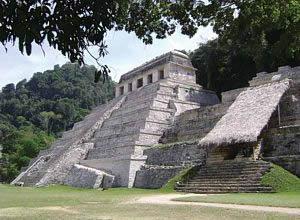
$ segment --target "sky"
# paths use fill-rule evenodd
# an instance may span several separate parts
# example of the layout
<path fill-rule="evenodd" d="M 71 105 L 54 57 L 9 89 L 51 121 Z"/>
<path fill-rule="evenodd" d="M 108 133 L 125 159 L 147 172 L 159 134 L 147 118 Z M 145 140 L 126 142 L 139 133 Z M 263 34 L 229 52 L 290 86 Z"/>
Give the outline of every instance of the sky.
<path fill-rule="evenodd" d="M 216 36 L 213 32 L 211 27 L 200 27 L 194 37 L 190 38 L 187 36 L 181 34 L 178 28 L 173 35 L 161 40 L 159 39 L 154 39 L 153 45 L 146 45 L 133 34 L 134 33 L 129 34 L 123 31 L 113 32 L 109 32 L 105 40 L 108 46 L 108 50 L 109 54 L 99 61 L 103 64 L 108 65 L 111 70 L 110 76 L 116 81 L 118 81 L 121 75 L 138 66 L 152 59 L 157 56 L 175 49 L 181 50 L 183 49 L 187 51 L 196 49 L 200 43 L 216 38 Z M 6 53 L 4 46 L 0 45 L 0 88 L 9 83 L 16 83 L 25 78 L 29 80 L 35 72 L 43 72 L 52 68 L 57 64 L 62 65 L 69 60 L 60 53 L 60 52 L 48 46 L 43 46 L 44 54 L 39 46 L 35 45 L 34 44 L 31 56 L 23 55 L 18 51 L 18 46 L 8 45 Z M 85 63 L 91 65 L 97 65 L 93 59 L 93 58 L 87 55 L 85 58 Z"/>

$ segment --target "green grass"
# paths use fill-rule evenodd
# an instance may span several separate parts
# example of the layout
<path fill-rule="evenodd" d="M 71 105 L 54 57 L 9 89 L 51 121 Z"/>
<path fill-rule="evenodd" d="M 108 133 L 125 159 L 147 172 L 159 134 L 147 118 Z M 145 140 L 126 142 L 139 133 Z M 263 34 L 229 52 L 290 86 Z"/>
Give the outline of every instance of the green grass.
<path fill-rule="evenodd" d="M 284 193 L 239 193 L 233 194 L 215 195 L 211 195 L 204 197 L 199 196 L 195 197 L 188 197 L 175 200 L 177 201 L 198 202 L 221 203 L 231 204 L 250 205 L 268 206 L 277 207 L 281 207 L 300 208 L 300 192 L 288 192 Z"/>
<path fill-rule="evenodd" d="M 101 196 L 101 202 L 107 203 L 111 203 L 113 201 L 119 201 L 124 199 L 131 198 L 141 195 L 156 194 L 160 194 L 161 192 L 157 190 L 130 189 L 126 188 L 116 188 L 104 191 L 92 189 L 87 189 L 64 186 L 37 187 L 16 187 L 8 185 L 0 185 L 0 208 L 15 207 L 38 207 L 57 205 L 78 205 L 83 203 L 88 202 L 98 201 Z"/>
<path fill-rule="evenodd" d="M 3 220 L 97 220 L 170 220 L 178 219 L 183 220 L 237 220 L 241 219 L 245 220 L 270 219 L 279 220 L 283 219 L 288 220 L 294 220 L 299 219 L 299 216 L 285 214 L 260 212 L 239 210 L 208 207 L 182 205 L 165 205 L 143 204 L 131 202 L 140 197 L 161 194 L 162 190 L 153 190 L 131 189 L 119 188 L 103 191 L 92 189 L 83 189 L 60 186 L 54 186 L 42 188 L 24 187 L 16 187 L 4 185 L 0 185 L 0 219 Z"/>
<path fill-rule="evenodd" d="M 280 207 L 285 207 L 300 208 L 300 179 L 284 169 L 276 165 L 272 164 L 272 168 L 271 171 L 265 174 L 261 182 L 263 185 L 272 186 L 275 191 L 280 193 L 253 193 L 255 194 L 240 193 L 220 195 L 212 195 L 205 197 L 188 197 L 177 200 L 180 201 L 200 202 L 221 203 L 231 204 L 252 205 L 271 206 Z"/>
<path fill-rule="evenodd" d="M 271 171 L 265 174 L 261 182 L 264 185 L 272 186 L 273 189 L 277 192 L 300 192 L 300 179 L 286 170 L 272 163 L 272 167 Z"/>

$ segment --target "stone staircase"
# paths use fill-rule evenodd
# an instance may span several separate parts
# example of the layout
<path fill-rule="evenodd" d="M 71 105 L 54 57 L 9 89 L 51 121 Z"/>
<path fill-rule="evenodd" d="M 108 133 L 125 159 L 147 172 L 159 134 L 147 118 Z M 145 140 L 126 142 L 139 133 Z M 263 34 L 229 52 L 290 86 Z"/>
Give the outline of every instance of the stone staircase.
<path fill-rule="evenodd" d="M 199 193 L 209 193 L 213 194 L 218 193 L 230 193 L 241 192 L 245 193 L 256 192 L 273 192 L 272 187 L 264 186 L 260 183 L 263 175 L 270 170 L 271 166 L 270 162 L 260 161 L 256 161 L 244 160 L 240 161 L 232 160 L 209 163 L 202 167 L 189 179 L 185 182 L 176 184 L 176 191 L 180 192 Z"/>
<path fill-rule="evenodd" d="M 90 141 L 95 143 L 95 147 L 89 151 L 87 158 L 80 163 L 90 167 L 104 170 L 115 175 L 115 186 L 132 187 L 134 183 L 136 172 L 145 163 L 146 158 L 143 152 L 154 144 L 157 144 L 165 129 L 171 126 L 176 110 L 170 106 L 170 100 L 176 100 L 176 95 L 175 86 L 167 80 L 160 80 L 162 81 L 150 84 L 128 94 L 126 100 L 119 109 L 113 112 L 110 118 L 104 122 L 102 127 L 96 131 L 94 136 Z M 186 104 L 188 108 L 193 108 L 193 106 Z M 118 162 L 119 166 L 115 166 Z"/>
<path fill-rule="evenodd" d="M 28 167 L 23 168 L 21 174 L 10 184 L 13 184 L 19 181 L 24 183 L 25 186 L 30 185 L 34 186 L 38 185 L 57 184 L 63 184 L 70 168 L 75 164 L 79 162 L 80 158 L 84 157 L 91 146 L 88 140 L 95 134 L 95 129 L 102 126 L 103 121 L 110 117 L 110 114 L 123 103 L 126 97 L 119 97 L 100 107 L 98 107 L 82 121 L 75 124 L 72 130 L 64 132 L 63 136 L 52 144 L 49 149 L 41 151 L 36 158 L 32 159 Z M 69 167 L 66 171 L 65 167 Z"/>

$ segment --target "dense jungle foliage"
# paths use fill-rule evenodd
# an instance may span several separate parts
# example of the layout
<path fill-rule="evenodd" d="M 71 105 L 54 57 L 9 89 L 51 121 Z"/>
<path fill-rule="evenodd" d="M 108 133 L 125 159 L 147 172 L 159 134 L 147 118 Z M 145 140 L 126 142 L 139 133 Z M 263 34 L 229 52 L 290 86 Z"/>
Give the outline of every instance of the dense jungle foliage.
<path fill-rule="evenodd" d="M 218 35 L 219 38 L 202 44 L 191 54 L 193 66 L 198 69 L 197 74 L 197 82 L 206 88 L 216 91 L 219 95 L 224 91 L 247 86 L 249 81 L 255 76 L 258 71 L 270 72 L 277 71 L 277 67 L 286 65 L 295 66 L 300 66 L 300 0 L 272 0 L 250 1 L 237 1 L 225 0 L 223 1 L 208 1 L 216 5 L 207 13 L 211 15 L 210 20 L 214 30 Z"/>
<path fill-rule="evenodd" d="M 74 123 L 83 119 L 90 111 L 93 107 L 106 102 L 114 97 L 114 83 L 109 76 L 104 84 L 100 83 L 94 83 L 94 77 L 96 69 L 94 66 L 82 66 L 75 64 L 68 63 L 60 67 L 56 65 L 53 70 L 48 70 L 42 73 L 41 72 L 35 73 L 29 81 L 23 80 L 15 84 L 9 84 L 3 87 L 0 93 L 0 145 L 2 148 L 2 158 L 0 161 L 0 181 L 11 181 L 18 173 L 21 167 L 25 166 L 29 163 L 30 159 L 36 156 L 40 150 L 47 148 L 51 142 L 61 135 L 63 131 L 71 129 Z"/>

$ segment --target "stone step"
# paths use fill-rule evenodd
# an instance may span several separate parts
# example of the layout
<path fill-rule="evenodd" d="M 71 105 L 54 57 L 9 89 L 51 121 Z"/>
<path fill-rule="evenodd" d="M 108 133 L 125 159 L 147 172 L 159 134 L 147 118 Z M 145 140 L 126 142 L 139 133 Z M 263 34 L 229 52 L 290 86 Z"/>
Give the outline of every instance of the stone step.
<path fill-rule="evenodd" d="M 75 138 L 72 138 L 68 139 L 59 139 L 52 144 L 51 143 L 51 148 L 50 146 L 51 150 L 53 148 L 59 147 L 61 146 L 62 147 L 66 145 L 68 145 L 68 146 L 74 143 L 78 138 L 77 139 Z M 79 136 L 80 138 L 80 135 Z"/>
<path fill-rule="evenodd" d="M 90 150 L 87 158 L 88 160 L 95 159 L 111 158 L 116 157 L 127 155 L 131 155 L 134 154 L 134 145 L 128 146 L 123 146 L 119 147 L 106 145 L 101 148 L 95 148 Z"/>
<path fill-rule="evenodd" d="M 224 187 L 224 183 L 184 183 L 182 184 L 177 184 L 177 187 Z M 251 183 L 247 182 L 241 183 L 231 182 L 233 183 L 226 183 L 225 187 L 259 187 L 262 185 L 256 182 Z"/>
<path fill-rule="evenodd" d="M 138 109 L 145 108 L 155 107 L 160 108 L 168 109 L 169 103 L 169 101 L 161 100 L 154 97 L 151 97 L 151 98 L 139 100 L 136 100 L 136 102 L 125 102 L 125 103 L 120 109 L 113 113 L 115 114 L 112 115 L 117 115 L 121 113 L 119 112 L 130 112 Z"/>
<path fill-rule="evenodd" d="M 262 175 L 263 174 L 252 174 L 248 175 L 250 174 L 243 175 L 245 174 L 240 175 L 236 174 L 225 174 L 221 175 L 205 175 L 201 176 L 197 175 L 197 177 L 193 178 L 193 180 L 214 179 L 235 179 L 250 178 L 248 179 L 252 178 L 256 178 Z"/>
<path fill-rule="evenodd" d="M 221 177 L 234 176 L 238 176 L 245 175 L 243 176 L 250 175 L 256 175 L 262 172 L 264 172 L 264 170 L 249 170 L 247 171 L 244 170 L 240 171 L 229 171 L 220 173 L 220 171 L 218 172 L 219 171 L 210 172 L 206 171 L 198 172 L 197 177 L 205 177 L 216 176 Z"/>
<path fill-rule="evenodd" d="M 203 168 L 198 171 L 199 175 L 201 173 L 219 173 L 221 171 L 227 172 L 228 171 L 242 171 L 240 172 L 249 171 L 258 171 L 263 169 L 268 169 L 271 167 L 267 165 L 262 165 L 260 166 L 259 166 L 239 167 L 211 167 Z"/>
<path fill-rule="evenodd" d="M 124 123 L 128 123 L 133 121 L 140 120 L 147 118 L 147 120 L 159 121 L 163 121 L 163 122 L 170 118 L 174 113 L 174 110 L 170 109 L 166 109 L 154 107 L 155 108 L 147 108 L 132 112 L 124 114 L 124 115 L 113 116 L 109 118 L 109 119 L 105 121 L 104 126 L 108 125 L 108 126 L 120 124 Z"/>
<path fill-rule="evenodd" d="M 177 95 L 175 94 L 168 94 L 161 92 L 157 92 L 156 97 L 158 99 L 166 100 L 175 99 L 177 98 Z"/>
<path fill-rule="evenodd" d="M 240 177 L 228 179 L 222 178 L 224 179 L 198 179 L 194 178 L 187 181 L 189 183 L 197 184 L 198 183 L 213 184 L 217 183 L 216 184 L 220 183 L 220 184 L 243 183 L 249 183 L 247 182 L 253 183 L 257 183 L 257 181 L 261 181 L 262 177 L 263 176 L 259 176 L 254 178 L 249 179 L 251 178 Z"/>
<path fill-rule="evenodd" d="M 227 166 L 240 166 L 259 165 L 267 165 L 270 163 L 260 160 L 255 161 L 247 159 L 245 159 L 240 161 L 234 160 L 224 160 L 220 162 L 217 162 L 213 164 L 210 164 L 214 166 L 214 167 L 218 166 L 222 167 Z M 209 152 L 208 157 L 210 157 L 213 155 L 210 153 Z M 217 153 L 216 155 L 218 155 Z"/>
<path fill-rule="evenodd" d="M 210 193 L 216 193 L 239 192 L 272 192 L 272 188 L 261 185 L 260 182 L 264 173 L 270 169 L 271 165 L 270 163 L 263 161 L 250 161 L 246 160 L 238 161 L 230 160 L 232 161 L 225 161 L 216 163 L 208 164 L 201 168 L 193 177 L 182 183 L 178 183 L 175 190 L 182 192 Z M 212 155 L 217 156 L 217 153 Z"/>
<path fill-rule="evenodd" d="M 259 186 L 224 186 L 193 186 L 187 185 L 189 186 L 176 186 L 176 189 L 180 189 L 195 190 L 235 190 L 244 189 L 257 191 L 264 190 L 272 190 L 272 187 L 264 186 L 259 185 Z"/>
<path fill-rule="evenodd" d="M 152 131 L 146 131 L 140 127 L 135 127 L 131 126 L 131 127 L 126 126 L 126 129 L 113 130 L 109 129 L 103 130 L 105 129 L 101 129 L 95 132 L 94 138 L 99 139 L 106 139 L 117 138 L 123 136 L 134 135 L 140 133 L 140 132 L 150 134 L 161 136 L 162 134 L 162 132 Z"/>
<path fill-rule="evenodd" d="M 170 122 L 165 122 L 165 123 L 161 121 L 160 122 L 148 120 L 137 120 L 130 122 L 121 124 L 113 125 L 105 125 L 95 132 L 95 137 L 100 137 L 110 133 L 112 134 L 124 132 L 134 131 L 138 131 L 141 129 L 147 130 L 148 132 L 153 133 L 158 132 L 162 133 L 165 129 L 169 127 Z"/>
<path fill-rule="evenodd" d="M 256 164 L 249 164 L 248 166 L 242 165 L 228 165 L 224 164 L 224 166 L 216 166 L 212 165 L 215 163 L 207 163 L 206 166 L 206 168 L 202 168 L 203 171 L 204 169 L 209 171 L 220 170 L 235 170 L 252 169 L 259 169 L 261 168 L 266 169 L 270 167 L 270 165 L 266 164 L 260 164 L 262 165 Z"/>
<path fill-rule="evenodd" d="M 140 103 L 137 105 L 131 105 L 127 107 L 123 107 L 123 106 L 117 110 L 115 111 L 114 112 L 111 117 L 124 116 L 128 114 L 130 114 L 140 111 L 149 110 L 147 109 L 151 108 L 151 102 L 142 102 L 144 103 Z"/>
<path fill-rule="evenodd" d="M 101 148 L 112 145 L 115 147 L 121 147 L 134 146 L 136 142 L 134 139 L 130 139 L 132 140 L 126 140 L 119 142 L 115 143 L 117 142 L 108 143 L 110 142 L 104 142 L 100 140 L 96 142 L 95 141 L 95 145 L 94 149 L 99 148 Z"/>

